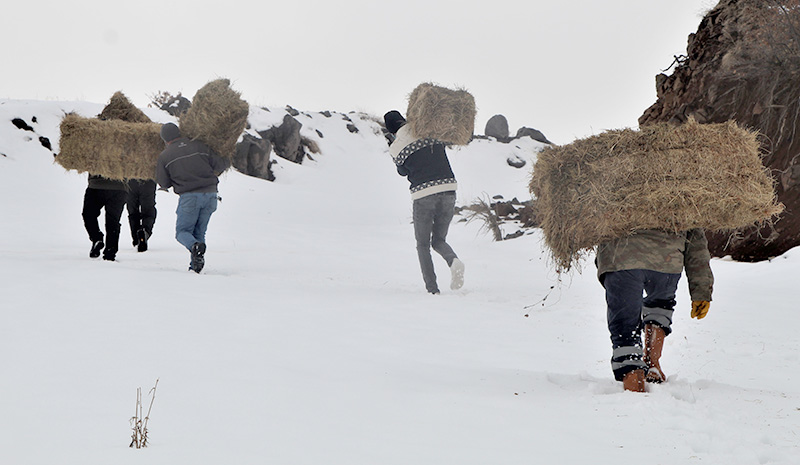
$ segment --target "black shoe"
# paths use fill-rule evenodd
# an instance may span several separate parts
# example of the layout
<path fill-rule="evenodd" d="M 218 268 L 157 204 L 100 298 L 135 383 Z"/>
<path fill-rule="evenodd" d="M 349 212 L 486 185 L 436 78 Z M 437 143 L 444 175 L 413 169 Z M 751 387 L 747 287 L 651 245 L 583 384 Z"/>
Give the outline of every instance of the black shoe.
<path fill-rule="evenodd" d="M 89 254 L 90 258 L 95 258 L 99 257 L 102 250 L 105 244 L 102 240 L 100 240 L 93 242 L 93 243 Z"/>
<path fill-rule="evenodd" d="M 107 245 L 103 252 L 103 259 L 107 261 L 115 261 L 117 250 L 116 248 L 113 248 Z"/>
<path fill-rule="evenodd" d="M 150 235 L 144 229 L 140 229 L 137 234 L 138 234 L 138 244 L 137 248 L 138 252 L 144 252 L 148 250 L 148 246 L 147 241 Z"/>
<path fill-rule="evenodd" d="M 200 273 L 204 266 L 204 254 L 206 250 L 206 244 L 198 242 L 193 244 L 191 251 L 191 262 L 190 269 L 196 272 L 196 273 Z"/>

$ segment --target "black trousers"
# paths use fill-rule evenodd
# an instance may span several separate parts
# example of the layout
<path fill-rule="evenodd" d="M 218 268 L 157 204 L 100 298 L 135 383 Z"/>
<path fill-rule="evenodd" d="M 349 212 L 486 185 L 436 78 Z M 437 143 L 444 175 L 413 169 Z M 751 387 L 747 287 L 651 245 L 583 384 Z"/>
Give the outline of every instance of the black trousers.
<path fill-rule="evenodd" d="M 128 185 L 129 189 L 127 197 L 127 205 L 128 217 L 131 234 L 134 244 L 138 243 L 137 231 L 143 228 L 148 237 L 152 234 L 153 228 L 156 218 L 157 211 L 155 206 L 156 202 L 156 182 L 152 180 L 129 180 Z"/>
<path fill-rule="evenodd" d="M 91 241 L 95 242 L 104 239 L 103 233 L 100 229 L 98 221 L 101 209 L 105 208 L 105 249 L 104 254 L 114 256 L 118 250 L 118 245 L 121 226 L 120 220 L 126 201 L 126 191 L 122 190 L 99 189 L 87 188 L 85 194 L 82 215 L 85 227 Z"/>

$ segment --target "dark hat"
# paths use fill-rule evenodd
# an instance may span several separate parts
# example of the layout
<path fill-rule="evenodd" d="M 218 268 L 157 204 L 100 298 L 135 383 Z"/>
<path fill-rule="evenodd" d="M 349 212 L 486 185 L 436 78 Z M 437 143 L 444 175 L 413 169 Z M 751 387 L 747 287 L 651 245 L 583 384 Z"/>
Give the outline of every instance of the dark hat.
<path fill-rule="evenodd" d="M 384 119 L 387 130 L 392 133 L 396 133 L 402 126 L 406 124 L 405 118 L 396 110 L 393 110 L 388 112 L 384 115 Z"/>
<path fill-rule="evenodd" d="M 177 125 L 173 123 L 167 123 L 162 125 L 160 133 L 161 138 L 164 142 L 168 143 L 180 137 L 181 137 L 180 131 Z"/>

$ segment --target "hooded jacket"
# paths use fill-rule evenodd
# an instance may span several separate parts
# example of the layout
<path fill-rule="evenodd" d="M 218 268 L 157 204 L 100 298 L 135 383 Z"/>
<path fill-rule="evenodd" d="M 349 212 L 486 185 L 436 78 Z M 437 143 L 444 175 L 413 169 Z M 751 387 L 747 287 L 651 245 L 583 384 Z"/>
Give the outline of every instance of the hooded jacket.
<path fill-rule="evenodd" d="M 456 191 L 457 183 L 445 151 L 445 145 L 439 140 L 428 138 L 418 139 L 411 131 L 409 125 L 404 125 L 397 131 L 395 140 L 390 146 L 390 153 L 400 175 L 407 176 L 410 183 L 410 188 L 412 199 L 417 199 L 441 192 Z"/>
<path fill-rule="evenodd" d="M 228 168 L 229 163 L 204 143 L 186 138 L 181 137 L 168 145 L 158 158 L 156 177 L 159 185 L 165 190 L 172 186 L 175 193 L 180 194 L 191 192 L 217 192 L 218 175 Z"/>

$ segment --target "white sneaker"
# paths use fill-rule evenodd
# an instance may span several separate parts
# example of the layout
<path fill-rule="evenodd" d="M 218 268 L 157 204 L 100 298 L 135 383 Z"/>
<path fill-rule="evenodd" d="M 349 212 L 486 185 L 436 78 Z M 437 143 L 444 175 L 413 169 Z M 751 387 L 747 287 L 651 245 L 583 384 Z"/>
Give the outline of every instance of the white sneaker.
<path fill-rule="evenodd" d="M 452 290 L 456 290 L 462 288 L 464 281 L 464 276 L 465 266 L 463 262 L 459 259 L 455 258 L 452 263 L 450 267 L 451 273 L 451 284 L 450 286 Z"/>

